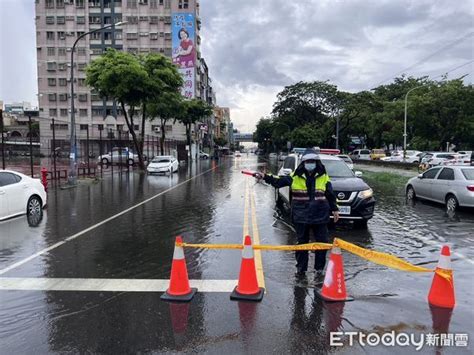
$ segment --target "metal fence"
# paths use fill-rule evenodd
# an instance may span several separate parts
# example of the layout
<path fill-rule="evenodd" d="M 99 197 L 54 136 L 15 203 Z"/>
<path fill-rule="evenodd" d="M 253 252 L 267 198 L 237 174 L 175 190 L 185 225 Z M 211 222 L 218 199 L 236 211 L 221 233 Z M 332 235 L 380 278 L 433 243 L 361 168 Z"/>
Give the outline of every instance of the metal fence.
<path fill-rule="evenodd" d="M 40 118 L 40 137 L 33 137 L 34 133 L 29 129 L 27 137 L 12 137 L 4 135 L 0 145 L 0 152 L 2 168 L 19 171 L 36 177 L 40 175 L 41 168 L 46 168 L 48 172 L 48 179 L 55 180 L 67 179 L 71 144 L 70 139 L 70 122 L 53 119 Z M 105 172 L 124 171 L 131 171 L 138 165 L 136 160 L 132 166 L 120 153 L 114 162 L 113 155 L 108 163 L 103 165 L 101 156 L 116 151 L 126 151 L 132 153 L 136 153 L 132 138 L 129 132 L 102 124 L 88 124 L 78 123 L 76 127 L 76 158 L 79 177 L 101 175 Z M 156 134 L 147 134 L 142 138 L 139 131 L 135 131 L 136 135 L 140 141 L 143 141 L 143 153 L 146 161 L 157 155 L 172 155 L 181 160 L 187 160 L 186 147 L 185 141 L 172 139 L 164 139 L 163 150 L 161 152 L 161 138 Z"/>

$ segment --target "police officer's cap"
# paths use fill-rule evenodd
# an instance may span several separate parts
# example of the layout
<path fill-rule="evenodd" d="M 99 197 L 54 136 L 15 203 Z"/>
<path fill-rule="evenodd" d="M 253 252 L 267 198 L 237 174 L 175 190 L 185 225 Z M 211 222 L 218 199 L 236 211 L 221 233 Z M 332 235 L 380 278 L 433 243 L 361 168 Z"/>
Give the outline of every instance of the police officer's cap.
<path fill-rule="evenodd" d="M 310 160 L 318 160 L 320 159 L 319 154 L 319 148 L 318 150 L 311 148 L 309 148 L 304 151 L 301 161 L 303 161 L 302 162 Z"/>

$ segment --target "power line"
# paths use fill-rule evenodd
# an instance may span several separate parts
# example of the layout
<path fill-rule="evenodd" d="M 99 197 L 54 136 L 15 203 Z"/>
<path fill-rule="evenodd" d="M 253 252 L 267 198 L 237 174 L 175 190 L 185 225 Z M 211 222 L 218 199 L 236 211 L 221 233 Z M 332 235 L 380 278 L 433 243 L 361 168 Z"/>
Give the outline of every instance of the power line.
<path fill-rule="evenodd" d="M 449 71 L 443 72 L 443 73 L 431 78 L 432 79 L 436 79 L 434 78 L 440 77 L 449 73 L 456 70 L 469 64 L 474 62 L 474 60 L 472 60 L 465 63 L 454 68 L 447 70 Z M 466 74 L 469 75 L 469 74 L 470 73 Z"/>
<path fill-rule="evenodd" d="M 435 56 L 445 50 L 450 48 L 463 41 L 474 34 L 474 32 L 470 32 L 458 39 L 446 45 L 425 57 L 420 60 L 414 64 L 406 68 L 401 70 L 389 77 L 373 86 L 371 87 L 377 87 L 383 83 L 387 81 L 392 79 L 398 75 L 414 68 Z"/>

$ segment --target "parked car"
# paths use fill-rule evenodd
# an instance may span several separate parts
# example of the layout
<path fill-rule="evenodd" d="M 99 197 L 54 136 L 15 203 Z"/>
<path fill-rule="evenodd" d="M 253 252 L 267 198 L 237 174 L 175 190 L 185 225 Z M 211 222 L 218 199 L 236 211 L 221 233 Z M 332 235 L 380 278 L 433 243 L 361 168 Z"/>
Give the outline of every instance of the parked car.
<path fill-rule="evenodd" d="M 0 221 L 20 215 L 26 214 L 29 215 L 38 215 L 42 213 L 42 209 L 46 206 L 47 200 L 47 195 L 45 190 L 39 179 L 34 179 L 17 172 L 9 170 L 0 170 Z"/>
<path fill-rule="evenodd" d="M 471 164 L 471 154 L 460 154 L 458 153 L 453 155 L 455 156 L 451 159 L 447 159 L 441 162 L 440 165 L 444 166 L 453 165 L 461 165 L 470 166 Z"/>
<path fill-rule="evenodd" d="M 158 173 L 164 173 L 169 172 L 173 173 L 178 171 L 179 164 L 177 160 L 177 159 L 172 156 L 155 156 L 151 161 L 147 167 L 147 171 L 149 174 Z"/>
<path fill-rule="evenodd" d="M 422 163 L 427 163 L 431 167 L 435 166 L 440 165 L 442 161 L 455 158 L 455 154 L 453 153 L 439 152 L 429 152 L 423 156 L 421 162 Z"/>
<path fill-rule="evenodd" d="M 386 157 L 385 151 L 382 149 L 372 149 L 370 153 L 370 159 L 373 160 L 379 160 L 381 158 Z"/>
<path fill-rule="evenodd" d="M 430 169 L 416 177 L 410 179 L 407 183 L 405 189 L 407 199 L 413 200 L 417 198 L 428 200 L 445 204 L 448 210 L 455 211 L 459 206 L 468 207 L 474 207 L 474 167 L 462 166 L 455 166 L 445 167 L 437 166 Z"/>
<path fill-rule="evenodd" d="M 372 189 L 360 178 L 361 172 L 353 172 L 342 159 L 332 155 L 320 154 L 320 159 L 325 166 L 328 174 L 331 180 L 334 192 L 338 200 L 338 204 L 340 211 L 340 218 L 343 219 L 353 221 L 355 226 L 365 227 L 369 219 L 373 217 L 374 212 L 375 202 Z M 290 154 L 285 160 L 281 168 L 277 174 L 281 176 L 288 175 L 295 171 L 301 160 L 301 154 Z M 281 202 L 289 208 L 291 204 L 291 195 L 289 187 L 278 188 L 278 195 Z"/>
<path fill-rule="evenodd" d="M 348 166 L 352 171 L 353 169 L 353 162 L 349 156 L 347 155 L 337 155 L 335 156 L 343 160 Z"/>
<path fill-rule="evenodd" d="M 234 154 L 235 157 L 241 157 L 242 156 L 240 151 L 235 151 Z"/>
<path fill-rule="evenodd" d="M 207 153 L 205 153 L 201 151 L 199 153 L 199 158 L 201 159 L 205 159 L 203 160 L 209 159 L 210 155 Z"/>
<path fill-rule="evenodd" d="M 415 150 L 407 150 L 405 159 L 407 163 L 420 163 L 420 158 L 423 153 L 423 152 Z M 388 161 L 403 162 L 403 151 L 395 151 L 397 152 L 393 152 L 391 156 L 382 158 L 380 160 L 384 161 Z"/>
<path fill-rule="evenodd" d="M 124 164 L 133 165 L 139 161 L 138 155 L 131 152 L 128 148 L 118 147 L 114 147 L 111 152 L 98 156 L 98 162 L 104 164 Z"/>
<path fill-rule="evenodd" d="M 349 157 L 353 160 L 371 160 L 370 154 L 370 150 L 366 149 L 357 149 L 349 153 Z"/>
<path fill-rule="evenodd" d="M 286 159 L 287 155 L 288 154 L 282 153 L 280 153 L 279 157 L 278 155 L 278 160 L 280 161 L 284 161 Z"/>

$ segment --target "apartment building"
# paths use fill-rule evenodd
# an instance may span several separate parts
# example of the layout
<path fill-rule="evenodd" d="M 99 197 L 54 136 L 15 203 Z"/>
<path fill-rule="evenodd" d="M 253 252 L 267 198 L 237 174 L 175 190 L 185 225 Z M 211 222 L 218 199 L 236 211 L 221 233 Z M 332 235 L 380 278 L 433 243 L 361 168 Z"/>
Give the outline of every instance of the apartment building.
<path fill-rule="evenodd" d="M 115 26 L 86 36 L 78 42 L 74 55 L 74 76 L 76 135 L 80 148 L 87 134 L 92 140 L 100 135 L 110 138 L 119 136 L 128 137 L 128 131 L 121 109 L 117 103 L 105 100 L 85 85 L 85 69 L 89 62 L 102 54 L 109 47 L 135 54 L 160 53 L 171 58 L 173 48 L 180 44 L 178 33 L 184 25 L 194 44 L 193 60 L 180 66 L 180 72 L 187 75 L 186 96 L 200 98 L 212 104 L 213 94 L 207 69 L 200 53 L 200 31 L 199 2 L 195 0 L 36 0 L 36 32 L 39 103 L 41 122 L 40 130 L 43 149 L 51 146 L 52 129 L 54 124 L 56 139 L 68 141 L 70 129 L 70 72 L 71 48 L 78 37 L 86 32 L 123 21 L 128 22 L 122 26 Z M 185 129 L 177 122 L 166 127 L 166 138 L 178 140 L 185 140 Z M 146 123 L 146 134 L 159 138 L 159 121 Z M 140 122 L 135 122 L 135 131 L 140 132 Z"/>

